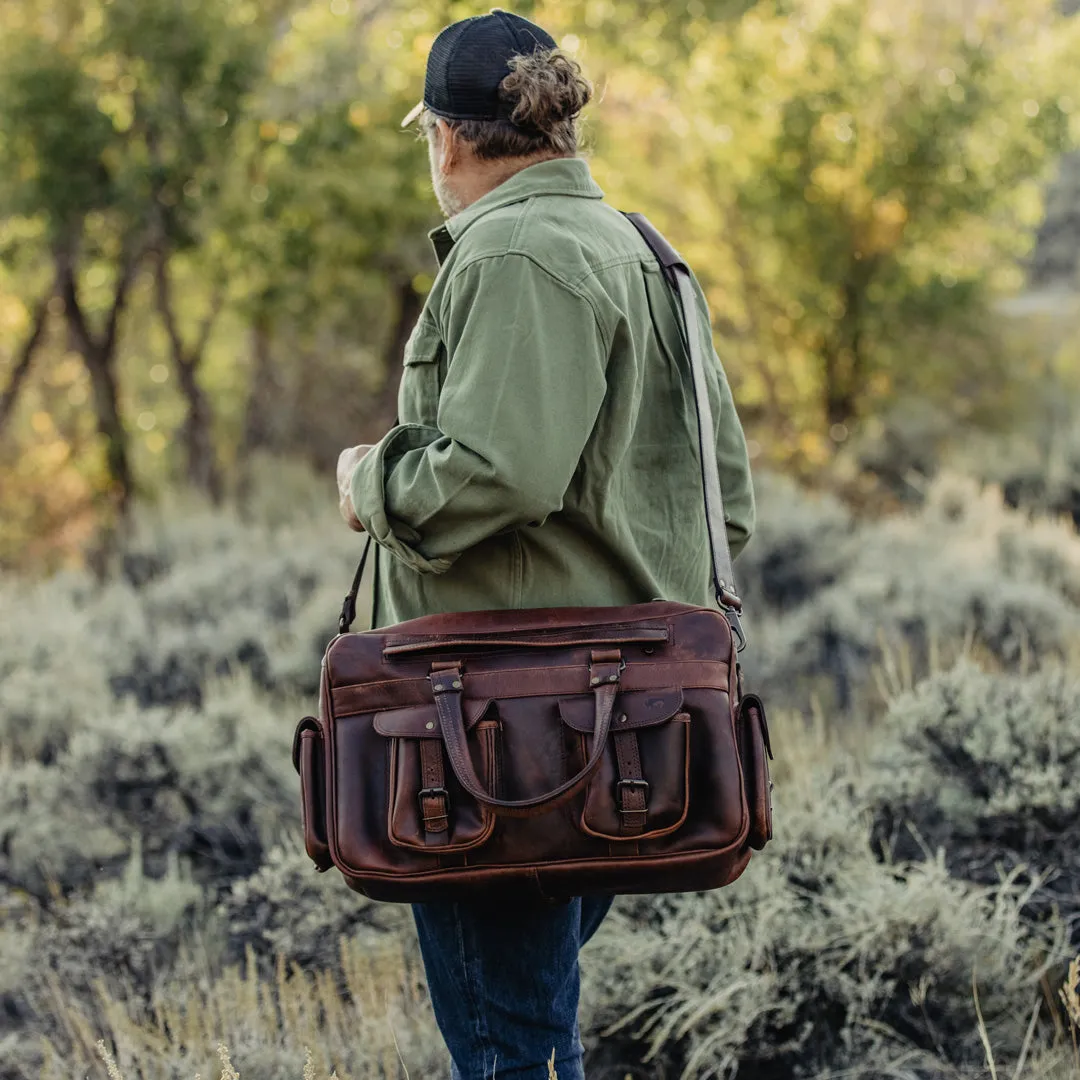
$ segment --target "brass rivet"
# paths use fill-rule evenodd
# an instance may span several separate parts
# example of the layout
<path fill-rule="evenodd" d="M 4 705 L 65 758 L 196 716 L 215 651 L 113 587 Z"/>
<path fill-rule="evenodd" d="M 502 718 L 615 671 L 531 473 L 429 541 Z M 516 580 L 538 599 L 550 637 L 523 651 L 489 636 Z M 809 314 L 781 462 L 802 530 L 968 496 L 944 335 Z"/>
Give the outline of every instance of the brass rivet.
<path fill-rule="evenodd" d="M 462 682 L 459 680 L 454 680 L 452 684 L 454 688 L 458 689 L 462 688 Z"/>
<path fill-rule="evenodd" d="M 624 713 L 620 718 L 620 723 L 626 723 L 628 718 Z"/>
<path fill-rule="evenodd" d="M 618 681 L 618 675 L 613 675 L 608 678 L 608 681 L 614 683 Z"/>
<path fill-rule="evenodd" d="M 425 726 L 427 730 L 433 730 L 435 726 L 434 721 L 428 721 Z"/>
<path fill-rule="evenodd" d="M 595 686 L 599 685 L 600 681 L 601 681 L 599 677 L 594 677 L 590 679 L 590 685 Z"/>

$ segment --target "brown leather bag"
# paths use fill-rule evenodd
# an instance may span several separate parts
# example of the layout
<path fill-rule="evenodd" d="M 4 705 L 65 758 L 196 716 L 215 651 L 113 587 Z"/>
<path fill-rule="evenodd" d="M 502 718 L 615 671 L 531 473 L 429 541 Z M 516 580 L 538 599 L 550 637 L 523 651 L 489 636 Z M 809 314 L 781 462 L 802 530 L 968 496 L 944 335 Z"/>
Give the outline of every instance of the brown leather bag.
<path fill-rule="evenodd" d="M 641 215 L 627 215 L 649 243 L 680 299 L 694 385 L 717 609 L 656 601 L 627 607 L 520 610 L 430 616 L 362 633 L 348 633 L 370 540 L 323 662 L 319 715 L 299 722 L 292 756 L 301 778 L 303 823 L 307 852 L 321 871 L 336 865 L 351 888 L 375 899 L 406 902 L 454 899 L 499 890 L 559 898 L 585 894 L 648 893 L 710 889 L 732 882 L 771 836 L 770 747 L 764 708 L 757 696 L 742 696 L 737 653 L 744 641 L 732 578 L 694 295 L 686 264 Z"/>

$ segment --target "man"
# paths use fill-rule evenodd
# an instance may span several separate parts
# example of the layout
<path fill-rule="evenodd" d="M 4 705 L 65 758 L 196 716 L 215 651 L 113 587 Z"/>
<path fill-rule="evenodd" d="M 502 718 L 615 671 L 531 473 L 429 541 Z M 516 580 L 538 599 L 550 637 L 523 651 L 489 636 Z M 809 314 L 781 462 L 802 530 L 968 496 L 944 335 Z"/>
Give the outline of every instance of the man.
<path fill-rule="evenodd" d="M 381 626 L 436 612 L 633 604 L 658 598 L 711 605 L 710 569 L 690 371 L 681 341 L 676 302 L 651 252 L 625 217 L 606 204 L 577 150 L 577 117 L 592 92 L 576 64 L 536 25 L 499 10 L 449 26 L 437 37 L 428 60 L 423 101 L 404 121 L 418 120 L 428 140 L 433 185 L 447 222 L 430 234 L 441 267 L 406 350 L 399 399 L 400 423 L 375 446 L 344 450 L 337 467 L 343 514 L 352 527 L 366 530 L 390 557 L 380 561 L 374 619 Z M 435 1015 L 450 1052 L 455 1078 L 547 1078 L 550 1057 L 561 1080 L 584 1077 L 577 1017 L 579 986 L 578 951 L 605 916 L 611 900 L 593 898 L 552 905 L 501 905 L 496 895 L 484 903 L 415 905 L 414 912 Z M 732 552 L 741 551 L 751 532 L 754 514 L 747 447 L 718 359 L 709 385 Z M 698 290 L 700 324 L 708 326 L 705 300 Z"/>

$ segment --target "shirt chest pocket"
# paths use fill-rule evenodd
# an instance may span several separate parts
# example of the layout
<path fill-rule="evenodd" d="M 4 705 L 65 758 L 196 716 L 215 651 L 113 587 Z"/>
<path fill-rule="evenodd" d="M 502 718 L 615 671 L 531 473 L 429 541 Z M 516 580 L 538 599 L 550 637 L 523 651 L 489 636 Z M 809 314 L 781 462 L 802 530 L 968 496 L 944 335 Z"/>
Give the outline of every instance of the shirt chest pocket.
<path fill-rule="evenodd" d="M 439 396 L 446 369 L 446 351 L 437 328 L 434 323 L 422 316 L 408 339 L 404 352 L 404 368 L 398 395 L 398 410 L 401 423 L 436 426 Z"/>

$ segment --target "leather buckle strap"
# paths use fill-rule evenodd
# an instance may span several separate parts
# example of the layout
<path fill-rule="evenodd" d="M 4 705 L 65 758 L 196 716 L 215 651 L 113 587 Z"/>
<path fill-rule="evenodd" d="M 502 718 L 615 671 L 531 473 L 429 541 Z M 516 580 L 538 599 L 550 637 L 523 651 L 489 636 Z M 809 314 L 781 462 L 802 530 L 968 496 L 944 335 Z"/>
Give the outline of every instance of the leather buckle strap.
<path fill-rule="evenodd" d="M 645 831 L 648 809 L 649 783 L 643 778 L 639 740 L 636 732 L 619 730 L 617 724 L 613 736 L 617 770 L 619 779 L 615 789 L 622 830 L 626 835 L 637 835 Z M 625 723 L 626 717 L 620 716 L 619 725 Z"/>
<path fill-rule="evenodd" d="M 421 788 L 418 797 L 424 833 L 437 838 L 430 842 L 445 842 L 449 832 L 449 795 L 445 786 L 445 776 L 442 741 L 436 739 L 419 739 L 421 778 Z"/>
<path fill-rule="evenodd" d="M 639 834 L 645 830 L 648 811 L 648 800 L 650 785 L 645 779 L 620 779 L 616 785 L 620 814 L 624 831 L 630 835 Z M 632 732 L 626 734 L 632 737 Z"/>

